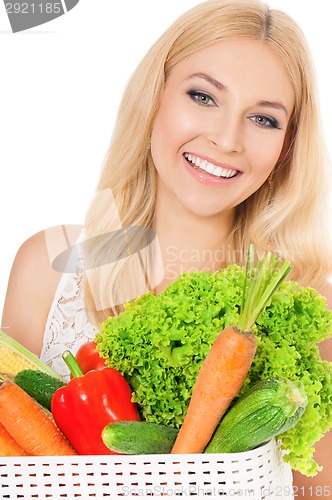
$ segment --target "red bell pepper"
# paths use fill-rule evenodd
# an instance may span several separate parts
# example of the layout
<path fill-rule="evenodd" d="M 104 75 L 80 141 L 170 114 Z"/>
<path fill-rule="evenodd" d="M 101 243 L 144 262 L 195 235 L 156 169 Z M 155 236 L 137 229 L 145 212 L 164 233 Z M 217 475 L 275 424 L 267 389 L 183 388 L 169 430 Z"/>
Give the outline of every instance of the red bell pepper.
<path fill-rule="evenodd" d="M 98 455 L 115 454 L 103 443 L 101 435 L 105 426 L 119 420 L 140 420 L 136 405 L 131 400 L 132 392 L 129 385 L 123 376 L 113 368 L 106 368 L 99 370 L 92 370 L 84 375 L 74 356 L 67 350 L 64 354 L 64 358 L 72 373 L 73 377 L 66 386 L 56 390 L 52 398 L 51 409 L 55 422 L 79 455 Z"/>
<path fill-rule="evenodd" d="M 98 350 L 97 351 L 97 346 L 96 341 L 92 340 L 80 346 L 76 353 L 75 357 L 84 374 L 93 369 L 102 369 L 106 367 L 106 358 L 102 358 Z"/>

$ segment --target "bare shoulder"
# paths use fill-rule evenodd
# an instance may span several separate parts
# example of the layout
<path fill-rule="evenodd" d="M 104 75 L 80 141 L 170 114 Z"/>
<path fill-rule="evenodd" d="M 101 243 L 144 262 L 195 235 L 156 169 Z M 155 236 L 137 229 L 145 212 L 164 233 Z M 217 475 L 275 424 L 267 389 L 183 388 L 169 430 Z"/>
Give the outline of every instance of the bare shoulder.
<path fill-rule="evenodd" d="M 54 270 L 51 264 L 58 253 L 66 249 L 76 241 L 82 228 L 81 226 L 69 225 L 71 226 L 57 226 L 40 231 L 29 238 L 21 245 L 15 257 L 9 278 L 3 313 L 1 325 L 2 329 L 33 352 L 39 355 L 41 350 L 45 325 L 49 310 L 53 300 L 55 292 L 61 277 L 61 273 Z"/>

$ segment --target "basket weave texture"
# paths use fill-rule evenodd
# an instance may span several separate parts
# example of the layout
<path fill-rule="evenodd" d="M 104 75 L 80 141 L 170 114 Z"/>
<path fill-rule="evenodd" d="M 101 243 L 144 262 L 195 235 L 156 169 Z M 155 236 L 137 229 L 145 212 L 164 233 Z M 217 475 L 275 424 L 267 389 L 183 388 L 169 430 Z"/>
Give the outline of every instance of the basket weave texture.
<path fill-rule="evenodd" d="M 293 499 L 292 486 L 292 473 L 290 467 L 282 460 L 282 453 L 275 439 L 263 446 L 245 453 L 225 454 L 171 455 L 135 455 L 44 457 L 25 457 L 0 459 L 1 499 L 22 499 L 26 500 L 39 499 L 76 499 L 107 498 L 123 497 L 129 499 L 148 498 L 152 496 L 185 497 L 194 496 L 203 498 L 222 496 L 257 499 Z"/>

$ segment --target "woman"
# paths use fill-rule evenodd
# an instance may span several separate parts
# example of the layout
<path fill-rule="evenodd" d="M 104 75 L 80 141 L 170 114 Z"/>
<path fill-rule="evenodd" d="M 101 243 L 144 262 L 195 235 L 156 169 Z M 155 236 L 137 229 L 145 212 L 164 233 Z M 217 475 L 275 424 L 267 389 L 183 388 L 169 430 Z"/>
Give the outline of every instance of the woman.
<path fill-rule="evenodd" d="M 121 309 L 121 304 L 151 288 L 158 293 L 183 271 L 209 269 L 215 270 L 232 262 L 243 263 L 249 242 L 253 242 L 259 251 L 273 250 L 290 259 L 294 265 L 293 278 L 303 285 L 310 285 L 326 296 L 328 305 L 332 307 L 332 295 L 328 280 L 331 273 L 331 244 L 328 233 L 327 207 L 330 184 L 329 171 L 320 129 L 313 73 L 306 43 L 301 32 L 294 22 L 281 12 L 270 10 L 259 1 L 237 1 L 209 0 L 181 16 L 150 50 L 135 72 L 124 95 L 113 137 L 95 197 L 88 212 L 84 232 L 74 227 L 55 228 L 37 234 L 24 243 L 16 256 L 9 283 L 2 323 L 10 334 L 60 371 L 61 354 L 66 346 L 74 351 L 95 334 L 101 321 Z M 331 458 L 331 433 L 323 441 L 316 458 L 326 469 L 305 484 L 303 476 L 296 477 L 296 485 L 304 486 L 297 494 L 313 498 L 306 486 L 330 485 L 328 468 Z M 84 249 L 84 276 L 79 262 L 62 263 L 57 267 L 53 258 L 74 244 L 80 233 L 80 241 L 72 250 Z M 332 360 L 330 339 L 322 348 L 323 357 Z M 128 228 L 143 228 L 134 232 L 134 238 L 128 240 Z"/>

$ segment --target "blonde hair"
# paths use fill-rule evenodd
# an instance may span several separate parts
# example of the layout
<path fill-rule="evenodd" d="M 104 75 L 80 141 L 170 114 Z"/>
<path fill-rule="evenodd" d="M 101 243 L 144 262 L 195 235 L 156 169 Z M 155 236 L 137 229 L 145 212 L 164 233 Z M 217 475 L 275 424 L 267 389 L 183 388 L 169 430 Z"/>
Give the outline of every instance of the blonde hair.
<path fill-rule="evenodd" d="M 273 250 L 292 260 L 294 264 L 293 278 L 303 284 L 319 288 L 324 284 L 331 271 L 331 250 L 327 229 L 327 211 L 330 180 L 330 173 L 320 128 L 314 73 L 306 41 L 301 30 L 289 16 L 279 10 L 271 10 L 259 0 L 209 0 L 196 6 L 178 18 L 151 48 L 137 68 L 129 82 L 119 109 L 116 125 L 97 188 L 97 194 L 88 211 L 86 221 L 86 251 L 89 261 L 89 275 L 85 282 L 85 298 L 89 318 L 97 323 L 115 311 L 113 304 L 120 303 L 119 299 L 106 299 L 117 294 L 117 289 L 128 290 L 133 289 L 134 269 L 119 262 L 117 268 L 108 269 L 100 264 L 110 261 L 110 245 L 93 237 L 103 234 L 107 234 L 120 225 L 125 228 L 131 226 L 150 227 L 154 218 L 156 191 L 156 173 L 148 147 L 151 130 L 167 77 L 174 66 L 191 54 L 226 38 L 238 38 L 263 40 L 279 54 L 288 70 L 295 91 L 295 108 L 290 122 L 291 142 L 287 153 L 274 169 L 272 189 L 266 181 L 257 192 L 236 208 L 234 226 L 229 240 L 240 265 L 250 242 L 262 250 Z M 111 205 L 98 195 L 103 192 L 110 193 Z M 145 255 L 145 259 L 154 259 L 153 255 Z"/>

